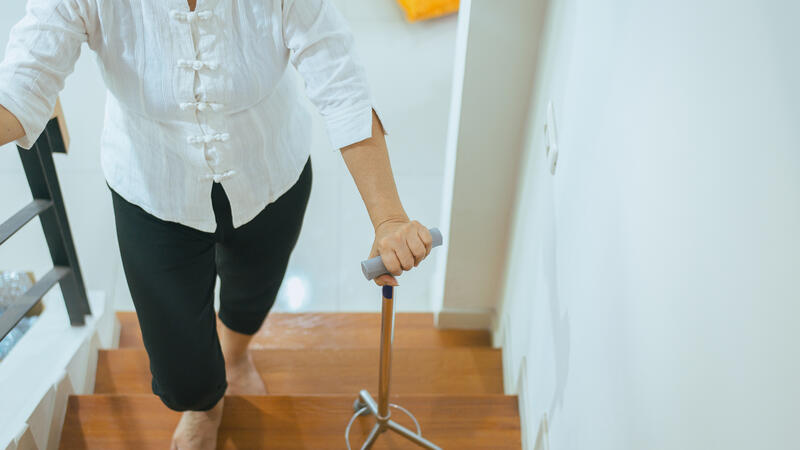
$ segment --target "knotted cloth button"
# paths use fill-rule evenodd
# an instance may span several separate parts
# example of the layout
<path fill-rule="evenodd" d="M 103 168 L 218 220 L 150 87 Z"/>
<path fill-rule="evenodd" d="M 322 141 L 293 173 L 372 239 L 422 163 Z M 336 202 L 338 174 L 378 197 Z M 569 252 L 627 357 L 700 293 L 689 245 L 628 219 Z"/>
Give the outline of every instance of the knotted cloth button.
<path fill-rule="evenodd" d="M 183 68 L 192 69 L 196 71 L 202 70 L 203 68 L 207 68 L 211 70 L 217 69 L 220 65 L 215 61 L 188 60 L 181 59 L 177 61 L 178 66 Z"/>
<path fill-rule="evenodd" d="M 222 104 L 213 102 L 184 102 L 179 104 L 180 109 L 185 111 L 186 110 L 193 109 L 201 111 L 205 111 L 209 109 L 216 111 L 220 110 L 223 106 Z"/>
<path fill-rule="evenodd" d="M 191 144 L 197 144 L 204 143 L 208 144 L 208 143 L 216 141 L 223 142 L 229 140 L 230 136 L 228 133 L 218 133 L 214 134 L 195 136 L 191 136 L 187 138 L 187 142 Z"/>
<path fill-rule="evenodd" d="M 214 14 L 210 11 L 194 11 L 188 12 L 176 10 L 170 10 L 170 16 L 175 20 L 176 20 L 188 23 L 192 23 L 197 20 L 206 20 L 210 18 Z"/>
<path fill-rule="evenodd" d="M 201 111 L 204 111 L 210 108 L 214 111 L 217 111 L 222 108 L 222 104 L 211 102 L 197 102 L 197 109 Z"/>
<path fill-rule="evenodd" d="M 232 169 L 222 173 L 205 174 L 202 179 L 212 179 L 216 182 L 220 182 L 221 180 L 231 176 L 235 174 L 237 172 L 236 171 Z"/>

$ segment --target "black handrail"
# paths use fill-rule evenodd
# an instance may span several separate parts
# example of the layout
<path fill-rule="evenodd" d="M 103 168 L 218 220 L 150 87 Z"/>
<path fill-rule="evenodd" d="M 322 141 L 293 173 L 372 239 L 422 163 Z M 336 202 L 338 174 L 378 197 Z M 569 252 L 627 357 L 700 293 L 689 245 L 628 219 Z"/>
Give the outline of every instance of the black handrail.
<path fill-rule="evenodd" d="M 40 136 L 29 150 L 17 147 L 34 200 L 0 225 L 0 245 L 35 217 L 39 217 L 54 267 L 21 296 L 16 300 L 15 304 L 0 315 L 0 339 L 6 336 L 14 327 L 42 298 L 55 284 L 59 283 L 72 327 L 85 325 L 85 316 L 91 314 L 85 286 L 78 261 L 53 160 L 52 153 L 66 153 L 65 143 L 56 117 L 49 122 Z"/>

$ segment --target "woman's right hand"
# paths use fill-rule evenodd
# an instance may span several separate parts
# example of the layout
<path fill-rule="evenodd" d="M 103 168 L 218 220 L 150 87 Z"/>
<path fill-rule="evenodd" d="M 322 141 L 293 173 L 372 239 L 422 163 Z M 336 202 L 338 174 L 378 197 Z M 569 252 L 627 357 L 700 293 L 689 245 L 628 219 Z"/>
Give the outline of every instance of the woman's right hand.
<path fill-rule="evenodd" d="M 0 104 L 0 146 L 10 143 L 24 136 L 25 134 L 23 127 L 16 117 L 4 107 Z"/>

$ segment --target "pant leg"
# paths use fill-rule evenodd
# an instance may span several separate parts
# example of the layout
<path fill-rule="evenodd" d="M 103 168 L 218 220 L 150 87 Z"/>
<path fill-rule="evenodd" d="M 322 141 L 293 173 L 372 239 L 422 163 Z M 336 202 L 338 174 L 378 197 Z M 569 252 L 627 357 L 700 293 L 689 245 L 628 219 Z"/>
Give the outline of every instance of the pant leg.
<path fill-rule="evenodd" d="M 259 213 L 255 218 L 234 230 L 230 221 L 221 222 L 223 239 L 217 245 L 217 268 L 220 278 L 220 297 L 219 318 L 229 328 L 242 334 L 253 334 L 259 329 L 273 305 L 287 268 L 288 262 L 299 236 L 310 193 L 312 178 L 310 157 L 298 180 L 293 187 Z"/>
<path fill-rule="evenodd" d="M 149 356 L 153 391 L 167 407 L 176 411 L 195 410 L 207 410 L 214 406 L 224 394 L 227 387 L 223 357 L 217 334 L 213 299 L 216 277 L 214 233 L 206 233 L 175 222 L 164 221 L 149 214 L 138 206 L 128 202 L 108 186 L 112 195 L 118 241 L 123 267 L 141 329 L 145 348 Z"/>

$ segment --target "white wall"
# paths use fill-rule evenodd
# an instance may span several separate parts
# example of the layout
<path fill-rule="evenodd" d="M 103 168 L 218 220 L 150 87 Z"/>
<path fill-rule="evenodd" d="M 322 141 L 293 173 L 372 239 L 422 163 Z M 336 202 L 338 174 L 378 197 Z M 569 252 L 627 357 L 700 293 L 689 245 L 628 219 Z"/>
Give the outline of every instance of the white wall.
<path fill-rule="evenodd" d="M 409 216 L 434 226 L 439 219 L 442 178 L 456 23 L 456 15 L 414 24 L 406 24 L 401 10 L 394 0 L 333 0 L 353 28 L 360 58 L 365 65 L 375 99 L 390 134 L 387 139 L 400 194 Z M 359 194 L 339 154 L 331 149 L 321 118 L 315 112 L 312 155 L 314 178 L 310 203 L 300 240 L 291 260 L 287 275 L 296 287 L 291 296 L 284 284 L 275 310 L 379 310 L 380 304 L 378 290 L 361 275 L 359 262 L 368 255 L 372 243 L 373 231 Z M 120 309 L 133 309 L 120 261 L 110 197 L 99 164 L 99 141 L 102 125 L 105 91 L 91 51 L 85 46 L 74 73 L 68 77 L 61 98 L 72 142 L 69 156 L 54 155 L 87 288 L 105 291 Z M 29 225 L 0 248 L 0 269 L 33 270 L 39 278 L 52 266 L 38 221 Z M 30 201 L 30 195 L 16 149 L 10 144 L 0 149 L 0 221 L 8 217 Z M 430 280 L 434 270 L 434 263 L 425 263 L 401 278 L 397 306 L 401 310 L 430 310 Z M 24 13 L 24 0 L 5 1 L 0 16 L 0 48 L 5 49 L 10 28 Z"/>
<path fill-rule="evenodd" d="M 386 138 L 400 197 L 409 216 L 428 226 L 435 226 L 439 219 L 446 136 L 450 97 L 457 16 L 453 15 L 432 20 L 408 24 L 396 0 L 336 0 L 336 4 L 347 19 L 354 33 L 358 54 L 366 69 L 374 96 L 389 133 Z M 365 280 L 360 270 L 360 261 L 368 256 L 374 233 L 362 200 L 339 154 L 331 150 L 320 118 L 315 114 L 315 131 L 312 150 L 315 182 L 303 232 L 287 273 L 287 279 L 296 276 L 307 283 L 311 298 L 298 309 L 308 310 L 379 311 L 380 295 L 375 284 Z M 397 306 L 400 310 L 431 311 L 430 282 L 439 253 L 433 253 L 428 260 L 399 279 L 400 286 L 397 290 Z M 278 308 L 291 311 L 288 289 L 279 293 Z"/>
<path fill-rule="evenodd" d="M 444 233 L 445 246 L 433 280 L 433 307 L 437 314 L 437 325 L 444 328 L 488 328 L 493 320 L 504 267 L 517 170 L 520 158 L 541 25 L 542 0 L 514 0 L 501 3 L 487 0 L 466 0 L 461 2 L 446 157 L 441 226 Z"/>
<path fill-rule="evenodd" d="M 542 417 L 549 416 L 550 449 L 797 449 L 800 355 L 798 267 L 800 216 L 800 62 L 798 55 L 800 3 L 787 1 L 688 1 L 659 2 L 551 0 L 534 96 L 527 145 L 497 337 L 504 346 L 506 389 L 520 392 L 529 448 L 533 447 Z M 544 109 L 548 99 L 554 101 L 561 156 L 554 177 L 545 168 L 543 142 Z"/>

